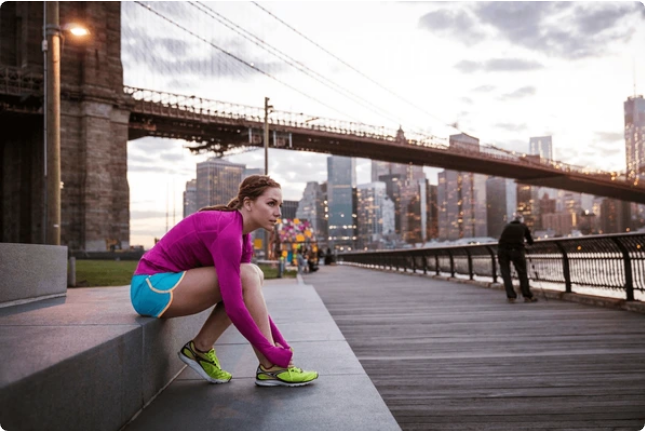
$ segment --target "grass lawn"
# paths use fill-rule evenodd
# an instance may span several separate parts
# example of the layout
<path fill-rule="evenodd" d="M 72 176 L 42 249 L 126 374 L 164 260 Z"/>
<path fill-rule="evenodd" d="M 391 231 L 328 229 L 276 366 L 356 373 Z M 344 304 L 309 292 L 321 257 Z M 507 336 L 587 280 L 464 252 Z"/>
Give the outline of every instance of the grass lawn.
<path fill-rule="evenodd" d="M 113 286 L 118 286 L 129 285 L 138 261 L 91 260 L 76 260 L 76 282 L 78 287 Z M 277 278 L 278 269 L 267 265 L 259 265 L 264 272 L 266 279 L 272 279 Z M 296 278 L 296 271 L 285 271 L 284 278 Z"/>

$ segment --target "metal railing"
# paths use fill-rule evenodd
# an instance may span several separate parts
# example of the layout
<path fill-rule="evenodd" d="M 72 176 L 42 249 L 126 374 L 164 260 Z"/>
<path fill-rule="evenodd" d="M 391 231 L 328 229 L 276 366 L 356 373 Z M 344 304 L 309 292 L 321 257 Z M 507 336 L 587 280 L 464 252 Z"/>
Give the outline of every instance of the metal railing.
<path fill-rule="evenodd" d="M 529 278 L 534 281 L 548 282 L 563 285 L 565 292 L 572 293 L 572 286 L 623 291 L 625 300 L 634 301 L 634 291 L 645 292 L 645 233 L 602 235 L 537 241 L 527 249 L 527 258 L 530 264 L 529 271 Z M 497 257 L 497 243 L 417 249 L 346 253 L 337 255 L 340 262 L 350 262 L 369 267 L 428 273 L 457 275 L 468 276 L 472 281 L 476 276 L 490 278 L 495 282 L 501 282 Z M 516 278 L 515 270 L 512 277 Z"/>
<path fill-rule="evenodd" d="M 582 167 L 525 154 L 504 150 L 491 145 L 470 146 L 466 145 L 450 145 L 446 139 L 427 134 L 406 131 L 404 140 L 397 139 L 397 130 L 386 127 L 314 116 L 309 114 L 275 110 L 269 116 L 269 124 L 337 135 L 343 137 L 371 138 L 387 142 L 394 145 L 424 147 L 477 158 L 481 160 L 501 161 L 520 165 L 537 167 L 555 174 L 578 175 L 591 179 L 629 186 L 631 188 L 642 188 L 637 178 L 629 178 L 622 172 L 607 172 L 596 169 Z M 169 93 L 153 90 L 125 86 L 123 91 L 135 100 L 135 111 L 143 114 L 160 115 L 209 123 L 219 118 L 236 121 L 238 123 L 253 123 L 262 124 L 264 119 L 264 108 L 213 100 L 200 97 Z"/>

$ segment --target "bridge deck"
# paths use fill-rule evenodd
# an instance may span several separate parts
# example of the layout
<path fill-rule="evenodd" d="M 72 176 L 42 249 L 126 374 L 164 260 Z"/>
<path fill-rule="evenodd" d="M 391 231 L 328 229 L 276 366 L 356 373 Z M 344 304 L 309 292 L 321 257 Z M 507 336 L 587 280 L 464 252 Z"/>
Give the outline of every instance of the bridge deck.
<path fill-rule="evenodd" d="M 313 284 L 348 342 L 403 430 L 641 430 L 645 424 L 645 316 L 631 312 L 610 310 L 554 300 L 529 304 L 523 303 L 507 304 L 503 291 L 412 276 L 339 266 L 322 268 L 319 272 L 305 276 L 305 282 Z"/>

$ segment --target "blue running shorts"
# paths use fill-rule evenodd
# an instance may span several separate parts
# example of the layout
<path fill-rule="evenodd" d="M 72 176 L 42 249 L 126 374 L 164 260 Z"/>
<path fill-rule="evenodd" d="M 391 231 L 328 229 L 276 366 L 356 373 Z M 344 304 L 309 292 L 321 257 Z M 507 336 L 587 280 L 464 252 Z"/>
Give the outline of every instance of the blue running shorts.
<path fill-rule="evenodd" d="M 173 299 L 173 291 L 182 280 L 186 273 L 186 271 L 178 273 L 160 273 L 152 275 L 134 275 L 131 284 L 131 302 L 136 312 L 143 316 L 161 317 L 171 304 Z"/>

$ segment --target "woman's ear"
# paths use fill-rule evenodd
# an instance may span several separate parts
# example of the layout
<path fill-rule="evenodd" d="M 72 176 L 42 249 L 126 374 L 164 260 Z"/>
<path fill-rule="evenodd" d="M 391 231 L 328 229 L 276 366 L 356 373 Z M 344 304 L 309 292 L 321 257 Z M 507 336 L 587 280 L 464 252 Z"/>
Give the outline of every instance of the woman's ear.
<path fill-rule="evenodd" d="M 251 206 L 252 200 L 247 197 L 245 197 L 243 201 L 243 207 L 249 211 L 251 211 Z"/>

